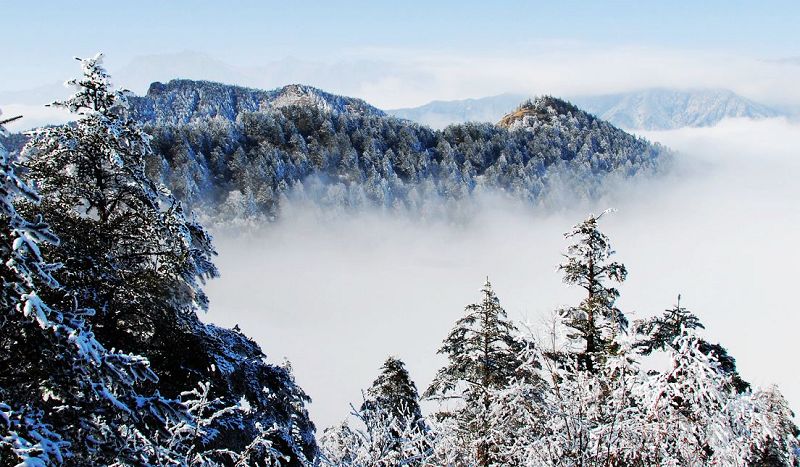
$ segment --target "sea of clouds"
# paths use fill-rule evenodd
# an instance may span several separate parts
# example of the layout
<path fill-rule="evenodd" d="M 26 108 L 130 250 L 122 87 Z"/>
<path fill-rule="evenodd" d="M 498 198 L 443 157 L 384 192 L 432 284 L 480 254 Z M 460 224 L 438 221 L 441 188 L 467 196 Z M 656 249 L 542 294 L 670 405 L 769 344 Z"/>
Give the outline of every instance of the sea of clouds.
<path fill-rule="evenodd" d="M 800 310 L 796 296 L 800 258 L 800 125 L 782 119 L 760 120 L 727 120 L 714 127 L 642 134 L 679 152 L 669 174 L 629 182 L 615 187 L 601 201 L 566 200 L 543 207 L 526 207 L 492 198 L 480 199 L 458 216 L 420 221 L 409 215 L 370 212 L 339 216 L 322 216 L 301 206 L 287 206 L 280 221 L 243 236 L 220 230 L 216 236 L 222 278 L 208 284 L 212 308 L 204 319 L 224 325 L 238 325 L 260 344 L 272 362 L 286 358 L 292 362 L 299 383 L 313 399 L 312 416 L 320 428 L 341 421 L 375 377 L 388 354 L 403 358 L 422 392 L 444 360 L 435 352 L 467 304 L 478 300 L 480 287 L 488 276 L 510 317 L 536 326 L 546 321 L 557 307 L 577 303 L 579 292 L 563 285 L 556 269 L 567 243 L 561 235 L 587 215 L 613 206 L 619 211 L 602 219 L 602 226 L 629 271 L 629 278 L 621 287 L 620 307 L 632 319 L 651 316 L 671 306 L 680 292 L 683 305 L 699 315 L 707 327 L 706 336 L 725 345 L 736 359 L 743 377 L 756 385 L 777 384 L 796 410 L 800 405 L 800 377 L 794 369 Z"/>

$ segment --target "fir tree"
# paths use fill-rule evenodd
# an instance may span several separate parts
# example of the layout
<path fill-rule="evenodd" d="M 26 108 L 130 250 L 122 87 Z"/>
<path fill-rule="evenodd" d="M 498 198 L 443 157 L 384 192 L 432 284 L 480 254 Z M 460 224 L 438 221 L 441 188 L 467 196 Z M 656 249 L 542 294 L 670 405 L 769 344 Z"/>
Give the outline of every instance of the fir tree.
<path fill-rule="evenodd" d="M 607 355 L 618 350 L 617 336 L 626 330 L 628 323 L 626 317 L 614 304 L 620 293 L 615 287 L 606 284 L 610 281 L 620 283 L 626 279 L 627 271 L 624 265 L 609 259 L 614 253 L 611 247 L 608 237 L 598 229 L 598 221 L 608 210 L 597 216 L 591 215 L 564 235 L 568 239 L 573 239 L 574 243 L 569 246 L 565 255 L 566 261 L 559 266 L 559 270 L 564 272 L 563 282 L 570 285 L 577 285 L 585 290 L 586 295 L 579 305 L 559 310 L 565 325 L 572 331 L 569 337 L 575 341 L 580 342 L 582 349 L 578 351 L 581 368 L 591 372 L 597 371 L 599 365 Z"/>
<path fill-rule="evenodd" d="M 416 386 L 410 378 L 403 362 L 396 357 L 388 357 L 384 364 L 381 373 L 366 392 L 362 403 L 358 409 L 353 409 L 352 415 L 357 423 L 364 428 L 351 428 L 347 421 L 338 426 L 327 428 L 322 438 L 322 449 L 325 460 L 332 465 L 365 466 L 423 465 L 423 461 L 429 457 L 432 444 L 432 435 L 421 413 Z"/>
<path fill-rule="evenodd" d="M 481 302 L 469 305 L 465 309 L 467 315 L 459 319 L 438 352 L 448 357 L 448 364 L 439 370 L 425 395 L 437 400 L 457 399 L 463 403 L 461 407 L 442 415 L 455 417 L 467 443 L 474 451 L 478 465 L 490 465 L 496 460 L 491 436 L 490 415 L 493 390 L 504 388 L 513 380 L 528 380 L 532 376 L 524 371 L 522 353 L 526 343 L 519 338 L 517 328 L 507 317 L 487 278 L 482 290 L 483 298 Z"/>
<path fill-rule="evenodd" d="M 159 378 L 152 378 L 149 386 L 172 399 L 201 382 L 210 382 L 214 396 L 230 406 L 245 397 L 252 405 L 253 411 L 227 413 L 215 421 L 219 434 L 205 448 L 224 448 L 236 452 L 269 452 L 250 442 L 268 436 L 276 449 L 291 457 L 290 464 L 296 465 L 316 455 L 314 428 L 304 407 L 309 398 L 296 385 L 289 369 L 270 365 L 256 344 L 237 333 L 200 322 L 197 314 L 209 305 L 203 289 L 204 281 L 219 274 L 210 258 L 215 254 L 209 234 L 198 224 L 186 218 L 182 206 L 166 188 L 147 178 L 144 161 L 154 159 L 149 136 L 127 115 L 125 92 L 112 89 L 100 55 L 81 61 L 84 76 L 69 83 L 76 87 L 75 96 L 54 105 L 69 109 L 80 117 L 74 124 L 37 130 L 24 150 L 27 169 L 44 194 L 40 208 L 52 221 L 52 227 L 62 238 L 60 247 L 44 249 L 66 268 L 53 274 L 82 304 L 96 311 L 88 320 L 101 341 L 114 348 L 139 352 L 148 358 Z M 56 293 L 46 296 L 62 309 L 70 303 Z"/>
<path fill-rule="evenodd" d="M 415 383 L 411 380 L 402 360 L 391 356 L 383 364 L 381 373 L 368 390 L 366 399 L 362 407 L 362 411 L 368 411 L 375 407 L 380 407 L 388 411 L 397 418 L 410 417 L 408 422 L 422 424 L 422 416 L 419 404 L 419 395 Z M 401 421 L 405 423 L 406 419 Z"/>
<path fill-rule="evenodd" d="M 170 420 L 189 419 L 189 415 L 179 403 L 139 391 L 142 383 L 157 380 L 146 359 L 136 355 L 110 350 L 97 339 L 88 320 L 93 312 L 74 301 L 70 290 L 63 287 L 55 278 L 62 266 L 46 261 L 42 249 L 47 244 L 50 251 L 59 248 L 60 241 L 39 214 L 31 213 L 33 220 L 26 219 L 16 208 L 23 201 L 34 207 L 42 201 L 39 194 L 17 175 L 17 161 L 0 145 L 0 249 L 3 286 L 0 290 L 0 328 L 0 465 L 46 465 L 50 464 L 89 465 L 109 464 L 115 461 L 139 463 L 140 452 L 131 448 L 133 438 L 141 437 L 145 445 L 152 446 L 153 435 Z M 58 308 L 45 302 L 44 296 L 60 297 L 66 306 Z"/>
<path fill-rule="evenodd" d="M 62 284 L 74 291 L 81 303 L 96 310 L 93 322 L 99 336 L 121 349 L 147 349 L 160 374 L 185 389 L 194 386 L 201 377 L 182 382 L 176 371 L 165 364 L 176 343 L 172 335 L 164 335 L 163 322 L 182 322 L 185 316 L 207 308 L 207 298 L 202 289 L 203 281 L 219 275 L 210 258 L 215 254 L 208 234 L 197 224 L 186 220 L 181 206 L 164 186 L 158 186 L 147 178 L 144 171 L 144 160 L 152 156 L 148 136 L 126 115 L 124 91 L 112 91 L 108 75 L 102 67 L 102 55 L 82 60 L 83 77 L 69 82 L 77 92 L 65 101 L 52 104 L 79 114 L 76 124 L 40 129 L 24 150 L 27 168 L 43 194 L 42 210 L 52 221 L 52 227 L 62 238 L 62 245 L 52 253 L 66 268 L 57 277 Z"/>
<path fill-rule="evenodd" d="M 676 339 L 686 330 L 696 330 L 705 328 L 698 317 L 680 304 L 681 296 L 678 295 L 677 304 L 672 308 L 667 310 L 660 316 L 637 321 L 634 326 L 635 332 L 642 337 L 634 345 L 641 354 L 648 355 L 656 350 L 666 351 L 668 347 L 673 347 Z M 698 347 L 706 356 L 712 355 L 719 364 L 721 369 L 730 376 L 731 382 L 738 392 L 742 393 L 749 389 L 750 385 L 742 379 L 737 370 L 735 360 L 722 345 L 710 343 L 705 339 L 699 338 Z"/>
<path fill-rule="evenodd" d="M 680 304 L 681 296 L 678 295 L 677 303 L 673 308 L 665 310 L 662 315 L 645 320 L 636 321 L 634 327 L 636 333 L 644 336 L 634 345 L 642 355 L 648 355 L 655 350 L 666 350 L 667 346 L 672 346 L 675 339 L 680 336 L 684 329 L 705 329 L 698 317 Z"/>

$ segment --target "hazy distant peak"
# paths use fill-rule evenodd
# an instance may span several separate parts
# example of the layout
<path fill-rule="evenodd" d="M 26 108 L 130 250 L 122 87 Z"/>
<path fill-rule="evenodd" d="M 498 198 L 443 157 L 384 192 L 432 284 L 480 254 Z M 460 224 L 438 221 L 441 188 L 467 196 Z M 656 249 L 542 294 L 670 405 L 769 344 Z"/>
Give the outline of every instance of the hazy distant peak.
<path fill-rule="evenodd" d="M 664 130 L 690 126 L 711 126 L 726 118 L 768 118 L 781 115 L 778 111 L 738 95 L 728 89 L 683 89 L 651 88 L 625 93 L 568 97 L 569 101 L 578 107 L 618 126 L 630 129 Z M 437 101 L 415 108 L 388 110 L 390 114 L 440 128 L 451 124 L 471 121 L 496 122 L 517 108 L 520 102 L 529 97 L 517 94 L 503 94 L 477 99 L 469 99 L 454 101 Z"/>
<path fill-rule="evenodd" d="M 527 95 L 507 93 L 493 96 L 450 101 L 437 100 L 418 107 L 387 110 L 388 114 L 398 117 L 441 129 L 451 124 L 470 121 L 483 122 L 496 122 L 499 118 L 518 107 L 520 103 L 529 97 Z"/>
<path fill-rule="evenodd" d="M 578 97 L 574 100 L 581 107 L 615 124 L 626 128 L 652 130 L 665 130 L 686 127 L 712 126 L 726 118 L 749 118 L 758 119 L 779 116 L 777 111 L 738 95 L 728 89 L 676 89 L 654 88 L 633 92 L 607 95 Z"/>

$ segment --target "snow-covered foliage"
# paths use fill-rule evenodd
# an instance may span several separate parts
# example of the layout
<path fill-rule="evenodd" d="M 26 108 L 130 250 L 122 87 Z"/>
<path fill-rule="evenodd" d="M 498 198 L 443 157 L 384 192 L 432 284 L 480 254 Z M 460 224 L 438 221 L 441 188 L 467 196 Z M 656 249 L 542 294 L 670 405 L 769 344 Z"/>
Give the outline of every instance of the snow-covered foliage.
<path fill-rule="evenodd" d="M 390 356 L 384 363 L 381 372 L 367 392 L 361 411 L 368 412 L 379 409 L 390 412 L 402 425 L 419 424 L 421 428 L 425 428 L 419 404 L 419 395 L 416 385 L 411 379 L 403 361 L 395 357 Z"/>
<path fill-rule="evenodd" d="M 26 350 L 15 343 L 24 342 L 48 365 L 21 364 L 11 366 L 16 376 L 0 385 L 5 390 L 22 371 L 37 390 L 45 391 L 46 413 L 62 417 L 52 427 L 72 427 L 68 437 L 77 464 L 107 464 L 111 458 L 134 464 L 196 463 L 198 453 L 224 452 L 241 457 L 243 464 L 271 462 L 300 466 L 316 455 L 314 429 L 304 406 L 310 400 L 296 384 L 289 368 L 269 364 L 258 346 L 238 332 L 201 323 L 196 313 L 209 306 L 203 288 L 204 281 L 216 276 L 211 239 L 200 224 L 188 219 L 181 205 L 166 187 L 153 182 L 145 174 L 145 160 L 154 158 L 149 137 L 127 113 L 125 92 L 113 90 L 99 56 L 81 61 L 84 76 L 68 83 L 77 90 L 71 98 L 57 104 L 80 116 L 74 124 L 37 130 L 23 151 L 26 171 L 41 192 L 41 198 L 10 174 L 7 206 L 18 198 L 22 211 L 33 219 L 41 210 L 61 239 L 59 244 L 42 221 L 26 222 L 10 216 L 13 226 L 7 230 L 10 273 L 32 276 L 17 287 L 5 281 L 19 298 L 8 306 L 40 329 L 62 326 L 51 331 L 77 348 L 86 365 L 71 364 L 69 352 L 45 351 L 29 337 L 7 333 L 4 349 L 14 354 Z M 209 406 L 201 410 L 180 401 L 200 380 L 211 384 L 201 396 Z M 36 413 L 19 411 L 14 399 L 3 398 L 8 426 Z M 79 382 L 40 383 L 63 374 Z M 245 399 L 251 410 L 222 410 Z M 193 430 L 195 451 L 186 448 L 186 430 Z M 64 266 L 59 269 L 42 262 L 39 253 Z M 204 423 L 205 412 L 220 404 L 220 410 Z M 89 422 L 63 424 L 71 417 Z M 170 439 L 162 433 L 177 428 Z"/>
<path fill-rule="evenodd" d="M 493 434 L 495 428 L 492 423 L 493 391 L 504 388 L 513 381 L 532 382 L 533 376 L 523 365 L 523 353 L 527 343 L 520 338 L 518 329 L 507 317 L 487 278 L 482 291 L 482 301 L 465 307 L 466 315 L 457 321 L 439 351 L 449 359 L 447 365 L 440 369 L 426 392 L 426 396 L 452 405 L 438 414 L 438 418 L 451 418 L 456 420 L 455 428 L 462 434 L 458 437 L 460 449 L 474 452 L 478 465 L 491 465 L 498 461 Z"/>
<path fill-rule="evenodd" d="M 563 280 L 566 284 L 578 286 L 585 290 L 586 296 L 579 305 L 559 310 L 566 326 L 572 331 L 569 336 L 579 347 L 579 361 L 584 368 L 591 372 L 595 371 L 608 354 L 613 354 L 618 348 L 617 336 L 625 331 L 628 324 L 627 318 L 615 304 L 620 292 L 614 287 L 606 284 L 610 281 L 620 283 L 626 279 L 627 271 L 624 265 L 609 259 L 614 254 L 608 237 L 598 229 L 598 221 L 607 211 L 597 216 L 591 215 L 584 221 L 578 224 L 565 234 L 566 238 L 575 241 L 568 248 L 564 256 L 566 261 L 559 266 L 564 275 Z"/>
<path fill-rule="evenodd" d="M 75 94 L 65 101 L 52 104 L 67 109 L 80 116 L 75 124 L 37 130 L 23 151 L 26 167 L 44 195 L 41 210 L 53 213 L 53 227 L 65 237 L 58 251 L 67 267 L 62 282 L 79 293 L 78 299 L 100 311 L 99 315 L 111 321 L 136 320 L 133 311 L 153 307 L 153 301 L 165 302 L 178 311 L 185 313 L 207 308 L 207 299 L 201 287 L 203 282 L 218 275 L 210 257 L 214 255 L 210 238 L 200 226 L 186 219 L 181 205 L 165 187 L 154 184 L 144 173 L 144 161 L 152 156 L 148 135 L 127 115 L 125 91 L 113 90 L 99 55 L 82 61 L 83 76 L 68 83 L 76 89 Z M 115 294 L 99 294 L 97 288 L 101 284 L 114 288 Z"/>
<path fill-rule="evenodd" d="M 379 406 L 368 410 L 356 410 L 352 412 L 353 422 L 345 421 L 340 425 L 326 429 L 320 440 L 323 462 L 328 465 L 360 467 L 419 466 L 424 465 L 429 456 L 433 445 L 432 434 L 430 430 L 418 423 L 412 422 L 413 414 L 401 411 L 399 416 Z"/>
<path fill-rule="evenodd" d="M 560 269 L 567 283 L 580 286 L 590 296 L 574 309 L 556 310 L 554 321 L 544 329 L 528 327 L 524 337 L 506 317 L 488 281 L 483 290 L 483 301 L 465 308 L 467 312 L 450 333 L 440 352 L 448 356 L 448 364 L 439 371 L 425 396 L 440 403 L 439 411 L 427 420 L 423 465 L 452 466 L 677 466 L 692 465 L 800 466 L 800 445 L 792 411 L 776 388 L 753 389 L 737 374 L 734 361 L 720 344 L 710 344 L 699 332 L 704 328 L 698 317 L 679 304 L 659 316 L 636 322 L 630 334 L 620 332 L 627 320 L 615 303 L 619 293 L 607 282 L 623 280 L 627 274 L 625 266 L 610 259 L 613 253 L 608 237 L 599 230 L 599 216 L 590 216 L 565 235 L 571 242 Z M 419 461 L 418 451 L 385 462 L 386 430 L 371 431 L 364 404 L 356 414 L 368 428 L 364 432 L 347 423 L 325 431 L 323 447 L 329 461 L 339 465 L 402 465 Z M 595 336 L 595 351 L 587 351 L 587 336 Z M 662 358 L 643 362 L 644 356 L 662 353 Z"/>
<path fill-rule="evenodd" d="M 279 215 L 283 197 L 294 197 L 345 210 L 373 207 L 427 211 L 430 204 L 454 202 L 485 191 L 495 191 L 525 202 L 540 202 L 545 195 L 565 190 L 578 196 L 596 196 L 607 177 L 626 177 L 655 169 L 669 154 L 663 148 L 626 133 L 557 99 L 548 98 L 536 101 L 553 112 L 554 118 L 525 120 L 525 131 L 514 131 L 499 125 L 469 123 L 436 131 L 373 111 L 360 101 L 330 95 L 303 87 L 294 86 L 271 92 L 251 90 L 205 82 L 178 81 L 165 85 L 154 85 L 146 96 L 134 99 L 134 116 L 145 122 L 159 157 L 148 162 L 148 174 L 171 188 L 181 200 L 223 221 L 245 218 L 271 219 Z"/>
<path fill-rule="evenodd" d="M 647 411 L 647 429 L 652 435 L 653 459 L 665 465 L 736 465 L 742 463 L 753 465 L 792 465 L 797 462 L 797 429 L 791 421 L 792 415 L 781 395 L 774 388 L 739 394 L 731 383 L 731 377 L 714 357 L 703 352 L 699 344 L 700 340 L 691 329 L 684 329 L 669 348 L 670 366 L 666 371 L 648 377 L 644 400 Z"/>
<path fill-rule="evenodd" d="M 34 221 L 24 217 L 17 209 L 19 202 L 27 202 L 34 210 L 41 201 L 39 194 L 18 176 L 17 162 L 0 146 L 0 170 L 2 174 L 2 199 L 0 203 L 2 271 L 2 332 L 0 336 L 0 431 L 0 459 L 31 465 L 46 465 L 60 463 L 101 463 L 111 452 L 119 459 L 135 460 L 136 454 L 127 450 L 131 432 L 146 430 L 153 424 L 163 424 L 169 419 L 179 419 L 189 416 L 178 402 L 161 397 L 157 392 L 145 396 L 138 392 L 138 385 L 158 381 L 148 361 L 140 356 L 109 349 L 97 339 L 90 322 L 93 310 L 78 307 L 70 290 L 63 288 L 55 278 L 61 265 L 47 262 L 42 252 L 44 245 L 59 246 L 59 241 L 38 213 L 29 212 Z M 59 307 L 48 304 L 43 297 L 61 298 Z"/>
<path fill-rule="evenodd" d="M 326 429 L 320 441 L 323 461 L 331 466 L 357 466 L 362 467 L 383 466 L 423 466 L 431 458 L 435 435 L 421 415 L 417 390 L 402 361 L 394 357 L 389 357 L 384 364 L 381 373 L 364 395 L 364 400 L 358 409 L 352 408 L 352 420 L 345 420 L 339 425 Z"/>
<path fill-rule="evenodd" d="M 644 355 L 648 355 L 657 350 L 665 351 L 669 347 L 673 347 L 676 340 L 685 330 L 705 329 L 703 325 L 697 316 L 680 304 L 681 295 L 678 295 L 678 300 L 674 307 L 666 310 L 662 315 L 634 322 L 633 329 L 636 335 L 636 340 L 633 345 L 638 352 Z M 751 385 L 742 379 L 737 370 L 735 359 L 729 355 L 726 349 L 719 344 L 711 343 L 700 337 L 697 344 L 700 351 L 704 354 L 710 356 L 719 363 L 720 369 L 730 376 L 730 382 L 738 392 L 745 392 Z"/>

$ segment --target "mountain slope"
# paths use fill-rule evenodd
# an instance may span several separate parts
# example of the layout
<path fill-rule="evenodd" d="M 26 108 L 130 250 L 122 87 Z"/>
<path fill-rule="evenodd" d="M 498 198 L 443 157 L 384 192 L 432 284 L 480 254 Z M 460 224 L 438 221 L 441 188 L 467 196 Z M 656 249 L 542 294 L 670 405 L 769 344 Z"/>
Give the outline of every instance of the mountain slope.
<path fill-rule="evenodd" d="M 689 126 L 711 126 L 726 118 L 744 117 L 757 119 L 779 116 L 779 112 L 728 91 L 719 89 L 691 90 L 650 89 L 636 92 L 602 95 L 573 96 L 568 99 L 582 109 L 623 128 L 653 130 L 666 130 Z M 474 121 L 496 122 L 528 96 L 513 94 L 504 94 L 482 98 L 452 101 L 437 101 L 415 108 L 388 110 L 388 114 L 440 128 L 450 124 Z"/>
<path fill-rule="evenodd" d="M 235 120 L 240 113 L 274 109 L 295 104 L 313 105 L 329 112 L 377 115 L 385 115 L 382 111 L 359 99 L 337 96 L 306 85 L 289 85 L 278 89 L 267 91 L 205 81 L 183 80 L 173 80 L 165 84 L 153 82 L 145 96 L 130 97 L 130 111 L 135 118 L 144 123 L 163 124 L 178 124 L 204 120 L 218 116 L 230 120 Z"/>
<path fill-rule="evenodd" d="M 541 112 L 525 117 L 524 131 L 517 125 L 461 124 L 438 131 L 384 114 L 359 100 L 327 94 L 314 89 L 311 93 L 296 92 L 310 89 L 301 86 L 272 91 L 260 91 L 202 82 L 172 82 L 171 86 L 155 85 L 135 110 L 153 136 L 153 146 L 161 157 L 148 167 L 150 175 L 163 181 L 186 203 L 220 219 L 262 218 L 271 219 L 279 215 L 286 199 L 302 199 L 327 208 L 329 212 L 374 207 L 422 212 L 490 190 L 526 202 L 538 202 L 555 190 L 567 190 L 580 197 L 596 196 L 606 178 L 612 175 L 626 177 L 654 169 L 667 154 L 665 149 L 622 131 L 562 101 L 550 98 L 534 101 Z"/>
<path fill-rule="evenodd" d="M 464 123 L 436 130 L 385 114 L 361 100 L 332 95 L 307 86 L 293 85 L 269 92 L 201 81 L 175 80 L 166 84 L 154 83 L 146 96 L 130 98 L 132 113 L 153 137 L 152 144 L 157 157 L 147 160 L 148 175 L 168 186 L 185 204 L 219 222 L 277 218 L 288 200 L 298 200 L 322 207 L 328 213 L 373 208 L 411 211 L 424 216 L 450 215 L 449 206 L 488 191 L 526 203 L 539 203 L 554 194 L 583 198 L 601 195 L 607 179 L 625 178 L 658 169 L 671 154 L 665 148 L 629 134 L 563 100 L 545 96 L 523 104 L 498 123 Z M 25 138 L 3 138 L 11 149 L 22 147 Z"/>

